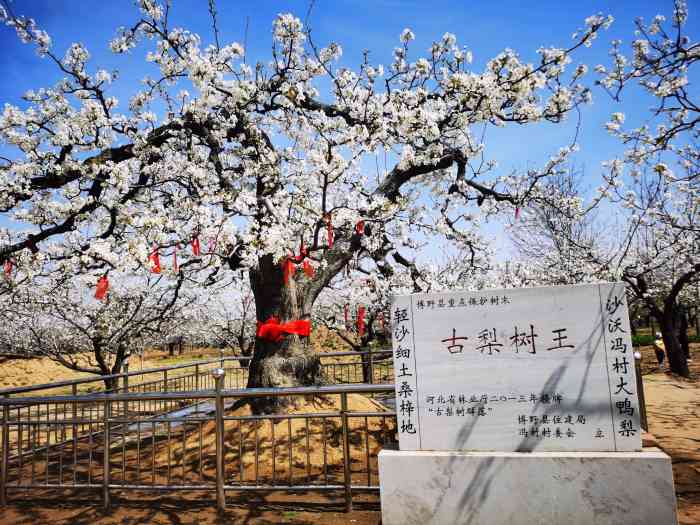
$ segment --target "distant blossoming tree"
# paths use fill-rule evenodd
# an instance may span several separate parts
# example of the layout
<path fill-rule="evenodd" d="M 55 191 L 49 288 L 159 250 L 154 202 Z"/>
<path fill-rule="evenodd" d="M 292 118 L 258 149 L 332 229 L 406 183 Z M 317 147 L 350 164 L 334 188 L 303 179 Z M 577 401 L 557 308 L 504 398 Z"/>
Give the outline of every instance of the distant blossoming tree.
<path fill-rule="evenodd" d="M 631 60 L 624 55 L 621 42 L 614 42 L 612 50 L 613 63 L 611 67 L 597 66 L 596 70 L 601 76 L 599 83 L 618 101 L 623 103 L 622 95 L 631 89 L 641 89 L 653 100 L 653 109 L 644 125 L 626 130 L 624 112 L 615 112 L 605 127 L 626 146 L 623 156 L 605 163 L 604 184 L 599 188 L 597 196 L 588 203 L 572 184 L 549 185 L 539 189 L 531 219 L 521 235 L 519 245 L 531 263 L 547 271 L 550 278 L 577 279 L 622 279 L 628 286 L 628 291 L 659 323 L 672 371 L 686 377 L 689 372 L 679 337 L 681 317 L 678 313 L 679 301 L 690 296 L 690 287 L 700 281 L 700 155 L 696 146 L 700 135 L 700 101 L 688 87 L 688 79 L 700 57 L 700 46 L 683 33 L 688 14 L 685 2 L 676 0 L 670 29 L 662 15 L 657 16 L 648 24 L 637 20 L 637 39 L 633 42 Z M 600 213 L 597 220 L 591 216 L 611 204 L 614 211 L 613 215 Z"/>
<path fill-rule="evenodd" d="M 34 286 L 16 289 L 14 294 L 8 297 L 3 308 L 3 331 L 14 334 L 12 346 L 31 355 L 45 356 L 72 370 L 106 376 L 121 373 L 129 357 L 145 346 L 160 340 L 178 324 L 183 312 L 191 306 L 193 299 L 180 294 L 180 290 L 154 279 L 119 278 L 113 274 L 107 293 L 99 301 L 90 295 L 91 287 L 87 276 L 82 275 L 68 279 L 36 279 Z M 118 382 L 112 378 L 105 378 L 105 385 L 108 390 L 116 387 Z"/>

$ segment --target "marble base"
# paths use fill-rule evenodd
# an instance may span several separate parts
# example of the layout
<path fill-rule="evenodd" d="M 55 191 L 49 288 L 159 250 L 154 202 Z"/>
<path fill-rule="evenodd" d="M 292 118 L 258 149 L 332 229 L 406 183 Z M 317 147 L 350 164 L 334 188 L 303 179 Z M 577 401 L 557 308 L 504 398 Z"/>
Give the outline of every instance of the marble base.
<path fill-rule="evenodd" d="M 647 448 L 640 452 L 539 452 L 521 453 L 382 450 L 379 454 L 379 471 L 383 525 L 424 525 L 428 524 L 501 525 L 535 524 L 574 525 L 677 525 L 675 493 L 670 457 L 657 448 Z"/>

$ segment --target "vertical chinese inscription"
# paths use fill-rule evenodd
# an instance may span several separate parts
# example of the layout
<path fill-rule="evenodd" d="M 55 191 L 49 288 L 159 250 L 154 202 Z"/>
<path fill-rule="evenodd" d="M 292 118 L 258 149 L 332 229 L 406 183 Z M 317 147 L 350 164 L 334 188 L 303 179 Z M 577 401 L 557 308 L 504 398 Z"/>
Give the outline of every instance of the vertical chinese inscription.
<path fill-rule="evenodd" d="M 416 363 L 411 297 L 396 297 L 391 309 L 393 356 L 395 373 L 397 422 L 400 448 L 404 450 L 415 450 L 420 448 L 420 424 L 418 412 L 418 401 Z"/>
<path fill-rule="evenodd" d="M 602 327 L 606 352 L 607 371 L 609 380 L 610 398 L 615 446 L 617 451 L 636 450 L 640 448 L 641 434 L 635 365 L 630 332 L 629 319 L 624 286 L 620 284 L 599 286 L 602 318 Z"/>

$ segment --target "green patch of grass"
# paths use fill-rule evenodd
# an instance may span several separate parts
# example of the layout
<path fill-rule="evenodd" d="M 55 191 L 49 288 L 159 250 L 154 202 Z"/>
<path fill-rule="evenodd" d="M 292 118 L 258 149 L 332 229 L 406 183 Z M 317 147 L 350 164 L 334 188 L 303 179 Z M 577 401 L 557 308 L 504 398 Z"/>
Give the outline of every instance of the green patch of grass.
<path fill-rule="evenodd" d="M 632 342 L 634 347 L 640 346 L 644 346 L 653 345 L 654 339 L 654 335 L 649 335 L 639 334 L 632 336 Z M 700 343 L 700 336 L 696 335 L 689 335 L 689 343 Z"/>
<path fill-rule="evenodd" d="M 639 334 L 632 336 L 632 342 L 634 347 L 641 346 L 645 346 L 652 345 L 654 341 L 654 335 L 647 335 Z"/>

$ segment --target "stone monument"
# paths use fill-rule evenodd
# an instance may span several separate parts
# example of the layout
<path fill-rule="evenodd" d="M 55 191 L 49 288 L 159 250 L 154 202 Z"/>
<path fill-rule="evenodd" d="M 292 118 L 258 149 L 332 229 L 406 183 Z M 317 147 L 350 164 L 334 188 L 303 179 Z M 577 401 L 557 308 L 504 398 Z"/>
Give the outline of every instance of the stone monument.
<path fill-rule="evenodd" d="M 399 450 L 382 450 L 379 459 L 383 525 L 418 523 L 513 524 L 521 523 L 614 524 L 676 524 L 675 501 L 670 458 L 658 449 L 642 449 L 637 385 L 624 285 L 617 283 L 457 293 L 423 294 L 395 297 L 391 308 Z"/>

